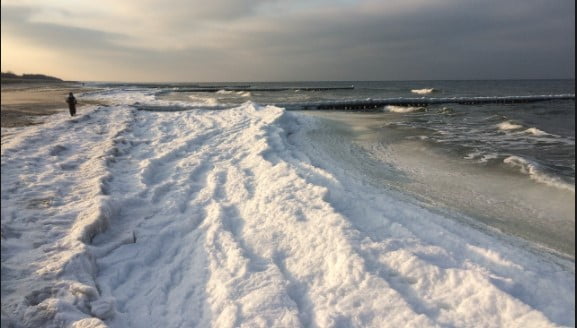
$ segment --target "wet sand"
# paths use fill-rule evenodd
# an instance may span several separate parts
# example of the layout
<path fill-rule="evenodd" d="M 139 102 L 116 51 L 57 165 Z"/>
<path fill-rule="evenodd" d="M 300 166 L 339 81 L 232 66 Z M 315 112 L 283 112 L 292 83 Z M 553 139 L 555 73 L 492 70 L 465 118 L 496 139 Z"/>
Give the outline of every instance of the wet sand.
<path fill-rule="evenodd" d="M 2 84 L 1 93 L 1 127 L 16 127 L 42 123 L 42 117 L 61 112 L 67 112 L 68 108 L 65 101 L 69 92 L 73 92 L 78 100 L 78 111 L 82 111 L 82 105 L 93 104 L 93 102 L 83 101 L 79 96 L 83 92 L 94 90 L 83 87 L 80 83 L 64 82 L 57 82 L 55 83 L 10 83 Z"/>

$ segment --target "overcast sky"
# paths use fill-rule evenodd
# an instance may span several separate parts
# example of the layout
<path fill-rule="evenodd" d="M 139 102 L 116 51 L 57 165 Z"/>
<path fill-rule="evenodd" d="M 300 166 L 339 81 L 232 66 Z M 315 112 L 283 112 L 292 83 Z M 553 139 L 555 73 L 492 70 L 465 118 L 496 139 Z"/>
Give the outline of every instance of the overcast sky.
<path fill-rule="evenodd" d="M 101 81 L 264 81 L 474 79 L 575 78 L 575 0 L 569 0 L 228 0 L 1 0 L 1 70 L 17 73 L 42 73 L 70 80 Z"/>

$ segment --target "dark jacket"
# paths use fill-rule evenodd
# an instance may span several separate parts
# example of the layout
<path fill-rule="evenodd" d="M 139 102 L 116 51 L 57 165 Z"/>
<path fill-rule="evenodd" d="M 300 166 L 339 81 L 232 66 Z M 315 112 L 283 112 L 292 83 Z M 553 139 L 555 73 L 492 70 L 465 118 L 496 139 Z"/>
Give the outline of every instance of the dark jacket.
<path fill-rule="evenodd" d="M 76 98 L 73 96 L 68 96 L 67 100 L 66 98 L 66 102 L 67 102 L 69 106 L 73 106 L 77 104 Z"/>

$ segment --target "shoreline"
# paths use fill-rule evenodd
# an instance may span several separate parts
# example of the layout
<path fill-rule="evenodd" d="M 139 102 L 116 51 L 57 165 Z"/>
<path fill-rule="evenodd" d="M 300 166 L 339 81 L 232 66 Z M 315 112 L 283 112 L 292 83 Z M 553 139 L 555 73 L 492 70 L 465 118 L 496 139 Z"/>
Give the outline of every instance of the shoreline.
<path fill-rule="evenodd" d="M 321 111 L 301 111 L 306 115 L 320 118 L 330 123 L 312 135 L 311 139 L 318 143 L 326 143 L 325 137 L 338 138 L 343 143 L 351 139 L 351 149 L 364 150 L 355 153 L 358 158 L 362 152 L 365 159 L 351 158 L 345 154 L 341 161 L 356 163 L 348 163 L 350 171 L 363 166 L 363 172 L 370 172 L 371 180 L 414 198 L 433 209 L 448 213 L 456 211 L 458 217 L 464 217 L 467 224 L 483 228 L 484 231 L 497 231 L 505 236 L 523 240 L 537 249 L 574 261 L 575 255 L 574 227 L 570 225 L 570 218 L 574 216 L 574 193 L 537 183 L 525 175 L 479 166 L 448 156 L 438 149 L 426 146 L 420 140 L 405 140 L 404 132 L 381 128 L 385 120 L 377 115 L 362 113 L 329 113 Z M 331 153 L 336 161 L 340 158 L 336 148 Z M 542 224 L 541 222 L 552 222 L 555 224 Z"/>
<path fill-rule="evenodd" d="M 76 82 L 39 82 L 35 83 L 3 83 L 1 90 L 1 128 L 8 128 L 19 127 L 40 124 L 44 123 L 42 117 L 68 111 L 67 105 L 65 101 L 66 97 L 69 92 L 79 95 L 85 92 L 94 90 L 91 88 L 87 88 Z M 78 107 L 80 111 L 84 105 L 97 104 L 93 101 L 89 101 L 78 99 Z"/>
<path fill-rule="evenodd" d="M 143 112 L 126 108 L 122 101 L 148 100 L 146 91 L 132 96 L 112 93 L 103 98 L 116 106 L 104 107 L 88 106 L 80 119 L 68 119 L 63 116 L 41 127 L 31 127 L 3 149 L 3 271 L 8 274 L 3 283 L 3 322 L 27 322 L 31 326 L 41 325 L 46 318 L 70 318 L 64 325 L 99 323 L 112 327 L 139 326 L 212 326 L 227 320 L 250 326 L 259 317 L 275 326 L 298 326 L 303 314 L 310 318 L 303 325 L 332 326 L 333 308 L 339 308 L 339 315 L 355 318 L 366 314 L 373 321 L 359 322 L 357 326 L 401 326 L 410 320 L 422 326 L 448 325 L 521 326 L 531 323 L 541 326 L 574 326 L 574 292 L 566 286 L 574 286 L 574 261 L 543 260 L 525 248 L 513 247 L 471 227 L 454 223 L 445 217 L 368 183 L 372 180 L 327 156 L 327 149 L 312 141 L 309 132 L 323 133 L 317 121 L 272 107 L 262 108 L 249 102 L 231 110 L 166 112 Z M 363 158 L 334 138 L 328 138 L 333 151 L 354 168 Z M 222 310 L 225 305 L 255 303 L 230 320 Z M 186 312 L 163 315 L 163 309 L 180 309 L 184 303 Z M 370 139 L 369 131 L 359 128 L 354 132 Z M 186 316 L 190 312 L 210 314 L 200 318 Z M 280 309 L 287 320 L 275 324 Z M 151 277 L 167 283 L 159 287 Z M 296 304 L 294 300 L 310 300 Z"/>

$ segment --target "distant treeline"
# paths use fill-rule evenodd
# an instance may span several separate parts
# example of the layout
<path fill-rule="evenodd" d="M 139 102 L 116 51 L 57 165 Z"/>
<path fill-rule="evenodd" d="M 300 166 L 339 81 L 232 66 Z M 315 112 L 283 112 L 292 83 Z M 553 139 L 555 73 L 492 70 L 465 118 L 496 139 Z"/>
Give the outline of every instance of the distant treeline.
<path fill-rule="evenodd" d="M 40 74 L 28 74 L 18 75 L 11 72 L 1 72 L 1 78 L 3 82 L 14 81 L 46 81 L 59 82 L 63 82 L 63 80 L 58 78 L 46 75 Z"/>

